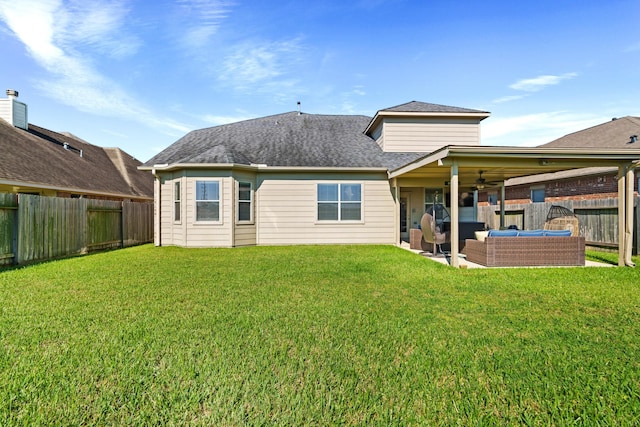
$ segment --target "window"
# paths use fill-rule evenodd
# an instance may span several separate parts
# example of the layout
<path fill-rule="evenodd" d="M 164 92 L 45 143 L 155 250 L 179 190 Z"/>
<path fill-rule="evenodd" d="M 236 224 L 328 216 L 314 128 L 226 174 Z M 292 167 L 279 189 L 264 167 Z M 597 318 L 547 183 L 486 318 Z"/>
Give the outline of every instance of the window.
<path fill-rule="evenodd" d="M 362 221 L 362 213 L 361 184 L 347 183 L 325 183 L 317 185 L 317 217 L 319 221 Z"/>
<path fill-rule="evenodd" d="M 534 202 L 545 202 L 545 188 L 543 187 L 533 187 L 535 188 L 531 188 L 531 201 Z"/>
<path fill-rule="evenodd" d="M 488 195 L 488 201 L 489 205 L 497 205 L 498 203 L 498 196 L 497 192 L 489 192 Z"/>
<path fill-rule="evenodd" d="M 178 181 L 174 183 L 174 198 L 173 196 L 174 204 L 174 221 L 179 222 L 181 219 L 181 189 L 180 182 Z"/>
<path fill-rule="evenodd" d="M 219 181 L 196 181 L 196 221 L 220 221 L 220 188 Z"/>
<path fill-rule="evenodd" d="M 250 182 L 238 182 L 238 188 L 237 201 L 238 199 L 237 218 L 238 222 L 252 222 L 252 186 Z"/>
<path fill-rule="evenodd" d="M 441 189 L 429 188 L 425 188 L 425 212 L 435 204 L 444 204 L 443 193 Z"/>

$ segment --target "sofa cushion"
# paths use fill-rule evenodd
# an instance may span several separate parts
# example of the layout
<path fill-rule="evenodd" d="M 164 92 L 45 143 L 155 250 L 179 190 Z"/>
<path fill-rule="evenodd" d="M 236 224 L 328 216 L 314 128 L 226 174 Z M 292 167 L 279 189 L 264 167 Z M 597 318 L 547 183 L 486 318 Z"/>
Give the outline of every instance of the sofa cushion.
<path fill-rule="evenodd" d="M 518 231 L 518 236 L 522 236 L 535 237 L 539 236 L 540 237 L 544 236 L 544 231 L 542 230 L 522 230 Z"/>
<path fill-rule="evenodd" d="M 476 240 L 483 242 L 488 235 L 489 233 L 489 231 L 476 231 L 474 232 Z"/>
<path fill-rule="evenodd" d="M 489 230 L 488 237 L 510 237 L 517 236 L 518 232 L 518 230 L 514 229 L 509 229 L 505 230 Z"/>
<path fill-rule="evenodd" d="M 567 230 L 545 230 L 544 233 L 545 236 L 571 236 L 571 230 L 565 229 Z"/>

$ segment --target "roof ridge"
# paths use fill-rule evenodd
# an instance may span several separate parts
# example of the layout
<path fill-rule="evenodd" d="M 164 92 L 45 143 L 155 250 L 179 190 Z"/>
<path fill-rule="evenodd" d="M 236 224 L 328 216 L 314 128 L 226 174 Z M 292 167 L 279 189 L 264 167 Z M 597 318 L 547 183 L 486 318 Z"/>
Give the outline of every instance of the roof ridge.
<path fill-rule="evenodd" d="M 623 118 L 627 119 L 640 126 L 640 117 L 634 116 L 626 116 Z"/>
<path fill-rule="evenodd" d="M 109 148 L 103 147 L 103 149 L 113 164 L 116 169 L 122 177 L 129 187 L 133 188 L 132 182 L 123 159 L 122 155 L 123 151 L 118 148 Z"/>

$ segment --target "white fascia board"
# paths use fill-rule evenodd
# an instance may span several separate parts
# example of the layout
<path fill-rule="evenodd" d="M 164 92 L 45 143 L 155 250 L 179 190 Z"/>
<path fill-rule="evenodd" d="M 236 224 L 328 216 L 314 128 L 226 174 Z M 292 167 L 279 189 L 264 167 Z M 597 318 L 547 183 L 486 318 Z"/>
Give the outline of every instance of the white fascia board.
<path fill-rule="evenodd" d="M 593 161 L 608 161 L 610 167 L 618 164 L 631 163 L 636 164 L 640 159 L 640 149 L 617 149 L 551 148 L 492 146 L 465 146 L 451 145 L 442 148 L 395 170 L 389 172 L 389 177 L 393 178 L 412 171 L 426 165 L 436 162 L 440 165 L 450 165 L 454 159 L 475 159 L 487 158 L 492 160 L 513 158 L 516 165 L 518 159 L 563 160 L 576 163 L 575 167 L 597 166 Z M 582 160 L 584 164 L 578 164 Z"/>
<path fill-rule="evenodd" d="M 139 166 L 138 170 L 158 171 L 156 172 L 165 171 L 171 171 L 183 169 L 254 169 L 258 169 L 254 166 L 236 164 L 234 163 L 175 163 L 171 164 L 157 164 L 150 166 Z"/>
<path fill-rule="evenodd" d="M 283 167 L 277 166 L 273 167 L 260 167 L 259 170 L 263 172 L 338 172 L 347 173 L 370 172 L 387 172 L 389 169 L 382 167 L 375 167 L 377 168 L 369 167 Z"/>
<path fill-rule="evenodd" d="M 226 164 L 216 163 L 177 163 L 172 165 L 165 164 L 149 166 L 140 166 L 139 169 L 159 172 L 166 171 L 171 171 L 181 169 L 239 169 L 269 172 L 319 172 L 323 171 L 334 172 L 361 172 L 365 171 L 378 172 L 387 172 L 387 168 L 381 167 L 314 167 L 292 166 L 270 166 L 263 164 L 254 164 L 250 165 L 230 163 Z"/>
<path fill-rule="evenodd" d="M 410 172 L 423 166 L 433 163 L 438 162 L 439 165 L 448 155 L 449 151 L 449 146 L 447 146 L 442 148 L 415 160 L 414 161 L 392 171 L 389 171 L 389 178 L 394 178 L 404 174 Z"/>
<path fill-rule="evenodd" d="M 490 112 L 409 112 L 387 111 L 379 111 L 371 120 L 363 132 L 366 135 L 385 118 L 393 117 L 424 118 L 441 118 L 445 117 L 458 118 L 476 118 L 479 122 L 491 116 Z"/>

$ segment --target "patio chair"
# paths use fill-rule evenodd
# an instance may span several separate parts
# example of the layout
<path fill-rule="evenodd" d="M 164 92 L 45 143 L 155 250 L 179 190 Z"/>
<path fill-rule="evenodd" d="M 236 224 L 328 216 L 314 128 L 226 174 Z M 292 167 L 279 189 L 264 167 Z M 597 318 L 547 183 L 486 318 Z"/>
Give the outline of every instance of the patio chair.
<path fill-rule="evenodd" d="M 421 217 L 421 227 L 424 241 L 428 243 L 432 244 L 432 254 L 435 256 L 438 252 L 443 253 L 441 245 L 450 242 L 450 232 L 442 232 L 431 213 L 427 212 Z"/>
<path fill-rule="evenodd" d="M 579 236 L 579 219 L 571 210 L 562 206 L 552 205 L 547 215 L 546 221 L 543 226 L 544 230 L 570 230 L 572 236 Z"/>

